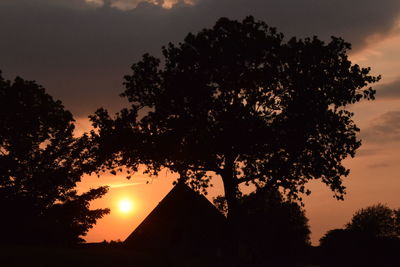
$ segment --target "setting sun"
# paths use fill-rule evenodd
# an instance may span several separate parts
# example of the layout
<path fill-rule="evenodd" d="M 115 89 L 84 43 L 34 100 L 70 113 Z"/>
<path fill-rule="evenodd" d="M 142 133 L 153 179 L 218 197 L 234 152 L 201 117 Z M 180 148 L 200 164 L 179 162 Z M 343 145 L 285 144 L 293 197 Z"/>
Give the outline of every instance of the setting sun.
<path fill-rule="evenodd" d="M 128 213 L 132 211 L 133 207 L 132 201 L 128 200 L 124 199 L 126 200 L 121 200 L 118 205 L 119 207 L 119 211 L 122 213 Z"/>

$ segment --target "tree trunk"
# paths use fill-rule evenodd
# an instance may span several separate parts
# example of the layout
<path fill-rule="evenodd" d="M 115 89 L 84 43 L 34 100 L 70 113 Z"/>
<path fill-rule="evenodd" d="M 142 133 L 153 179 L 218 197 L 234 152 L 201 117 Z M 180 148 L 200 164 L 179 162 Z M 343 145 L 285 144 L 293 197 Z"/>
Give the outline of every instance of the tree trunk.
<path fill-rule="evenodd" d="M 238 184 L 236 183 L 234 165 L 234 160 L 229 157 L 225 157 L 225 164 L 224 169 L 221 174 L 223 182 L 224 188 L 225 198 L 227 202 L 228 210 L 228 218 L 227 236 L 226 240 L 227 244 L 225 251 L 225 266 L 229 266 L 232 267 L 236 266 L 240 266 L 238 254 L 238 247 L 239 243 L 237 237 L 238 237 L 239 229 L 238 221 L 239 217 L 239 205 L 237 197 Z"/>
<path fill-rule="evenodd" d="M 238 211 L 239 205 L 238 207 L 237 192 L 238 186 L 235 181 L 233 171 L 228 171 L 224 170 L 224 174 L 222 175 L 222 179 L 223 181 L 225 198 L 227 202 L 228 212 L 228 220 L 231 221 L 236 220 L 238 215 Z"/>

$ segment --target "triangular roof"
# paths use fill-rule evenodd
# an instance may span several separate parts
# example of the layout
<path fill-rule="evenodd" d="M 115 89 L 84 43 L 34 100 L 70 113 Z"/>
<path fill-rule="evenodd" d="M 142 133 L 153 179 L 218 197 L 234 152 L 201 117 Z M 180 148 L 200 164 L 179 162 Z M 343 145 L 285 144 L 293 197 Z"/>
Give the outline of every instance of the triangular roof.
<path fill-rule="evenodd" d="M 128 247 L 133 247 L 139 249 L 153 249 L 192 250 L 195 246 L 196 248 L 214 246 L 221 243 L 223 230 L 225 227 L 226 218 L 202 195 L 197 193 L 182 182 L 178 182 L 159 204 L 129 236 L 123 243 Z"/>

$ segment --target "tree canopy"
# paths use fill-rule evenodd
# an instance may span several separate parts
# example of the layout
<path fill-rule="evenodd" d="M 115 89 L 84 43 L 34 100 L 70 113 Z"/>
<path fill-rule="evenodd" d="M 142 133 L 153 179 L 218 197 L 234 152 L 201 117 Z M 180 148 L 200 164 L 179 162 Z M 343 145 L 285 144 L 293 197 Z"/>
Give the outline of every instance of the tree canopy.
<path fill-rule="evenodd" d="M 351 63 L 346 55 L 351 46 L 340 38 L 333 37 L 327 44 L 316 37 L 301 39 L 293 38 L 286 40 L 283 35 L 263 22 L 248 16 L 241 22 L 221 17 L 211 29 L 205 29 L 196 34 L 189 33 L 182 43 L 176 45 L 171 43 L 162 48 L 163 59 L 159 59 L 148 54 L 132 66 L 130 75 L 125 76 L 125 90 L 121 95 L 129 100 L 130 107 L 122 110 L 112 118 L 105 109 L 99 109 L 91 118 L 96 129 L 93 133 L 93 156 L 102 169 L 114 169 L 124 165 L 136 172 L 141 163 L 147 166 L 147 171 L 155 175 L 162 167 L 176 172 L 198 186 L 207 187 L 210 174 L 222 177 L 230 216 L 234 216 L 238 208 L 237 196 L 240 184 L 254 183 L 257 187 L 282 188 L 290 197 L 301 198 L 301 193 L 309 193 L 305 185 L 309 180 L 318 179 L 330 187 L 336 198 L 342 199 L 345 189 L 341 179 L 350 173 L 342 164 L 342 160 L 349 156 L 354 156 L 356 150 L 361 144 L 356 135 L 359 130 L 353 121 L 353 113 L 345 108 L 363 99 L 373 100 L 375 91 L 367 85 L 377 82 L 380 78 L 369 74 L 370 70 Z"/>
<path fill-rule="evenodd" d="M 353 216 L 350 222 L 346 225 L 346 229 L 350 231 L 357 232 L 361 234 L 368 235 L 375 237 L 388 238 L 395 238 L 400 239 L 400 209 L 392 209 L 385 205 L 381 204 L 376 204 L 357 211 Z"/>
<path fill-rule="evenodd" d="M 98 219 L 108 213 L 108 209 L 89 210 L 90 201 L 100 197 L 107 192 L 107 188 L 101 187 L 79 195 L 74 188 L 88 168 L 86 162 L 86 151 L 88 140 L 86 136 L 77 139 L 73 134 L 74 122 L 71 112 L 65 110 L 60 101 L 56 101 L 46 93 L 44 88 L 32 81 L 27 81 L 18 77 L 12 82 L 3 79 L 0 72 L 0 203 L 2 214 L 2 219 L 0 223 L 1 242 L 12 242 L 23 243 L 30 242 L 70 244 L 82 241 L 80 237 L 86 233 Z"/>
<path fill-rule="evenodd" d="M 328 231 L 320 240 L 320 244 L 324 261 L 323 266 L 394 266 L 398 263 L 397 254 L 400 248 L 400 209 L 392 209 L 385 205 L 381 204 L 377 204 L 359 210 L 354 214 L 350 222 L 346 224 L 345 229 L 336 229 Z M 329 255 L 337 255 L 334 259 Z"/>

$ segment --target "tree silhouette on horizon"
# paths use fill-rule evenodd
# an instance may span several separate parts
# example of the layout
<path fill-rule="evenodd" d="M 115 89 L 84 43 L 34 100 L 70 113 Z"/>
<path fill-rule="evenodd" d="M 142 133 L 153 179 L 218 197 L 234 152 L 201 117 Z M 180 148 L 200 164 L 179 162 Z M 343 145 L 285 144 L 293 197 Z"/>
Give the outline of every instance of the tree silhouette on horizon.
<path fill-rule="evenodd" d="M 92 132 L 92 158 L 99 171 L 118 170 L 122 165 L 135 172 L 142 165 L 146 166 L 146 172 L 155 175 L 163 168 L 178 173 L 194 186 L 207 188 L 210 175 L 219 176 L 223 182 L 225 195 L 228 205 L 228 218 L 234 218 L 238 210 L 239 185 L 252 183 L 259 187 L 282 188 L 290 198 L 301 198 L 301 194 L 309 193 L 305 184 L 310 180 L 320 180 L 332 190 L 336 198 L 343 199 L 345 188 L 341 180 L 350 173 L 341 163 L 348 156 L 353 157 L 361 143 L 355 135 L 359 131 L 352 118 L 354 114 L 345 108 L 364 99 L 373 100 L 375 91 L 367 86 L 378 81 L 380 77 L 370 76 L 370 68 L 363 68 L 350 62 L 347 55 L 350 45 L 340 38 L 332 37 L 331 42 L 325 43 L 316 37 L 301 39 L 292 38 L 286 41 L 283 35 L 263 22 L 248 16 L 241 22 L 224 18 L 219 19 L 212 28 L 203 30 L 196 34 L 189 33 L 182 42 L 176 45 L 171 43 L 162 48 L 163 60 L 145 53 L 141 60 L 133 64 L 131 74 L 125 76 L 125 90 L 122 94 L 130 103 L 129 107 L 122 110 L 113 117 L 103 108 L 90 117 L 96 130 Z"/>
<path fill-rule="evenodd" d="M 377 204 L 359 210 L 354 213 L 349 223 L 347 223 L 343 229 L 337 229 L 329 230 L 320 240 L 320 246 L 322 254 L 322 262 L 323 266 L 388 266 L 398 266 L 398 252 L 400 248 L 400 209 L 390 209 L 387 205 Z M 334 258 L 330 258 L 330 255 L 338 255 Z"/>
<path fill-rule="evenodd" d="M 390 238 L 396 238 L 400 240 L 400 209 L 391 209 L 386 205 L 378 203 L 374 205 L 361 209 L 355 212 L 350 222 L 346 226 L 346 230 L 362 233 L 366 235 L 370 235 L 375 237 Z"/>
<path fill-rule="evenodd" d="M 71 113 L 64 108 L 60 101 L 55 100 L 45 92 L 44 88 L 33 81 L 26 81 L 18 76 L 13 82 L 3 79 L 0 72 L 0 207 L 3 216 L 0 222 L 0 243 L 35 244 L 50 244 L 69 245 L 83 242 L 82 238 L 98 219 L 108 213 L 109 209 L 90 209 L 89 205 L 91 201 L 104 195 L 107 191 L 107 187 L 100 187 L 78 195 L 75 188 L 84 173 L 88 171 L 86 153 L 88 142 L 87 136 L 77 138 L 73 136 L 74 120 Z"/>

